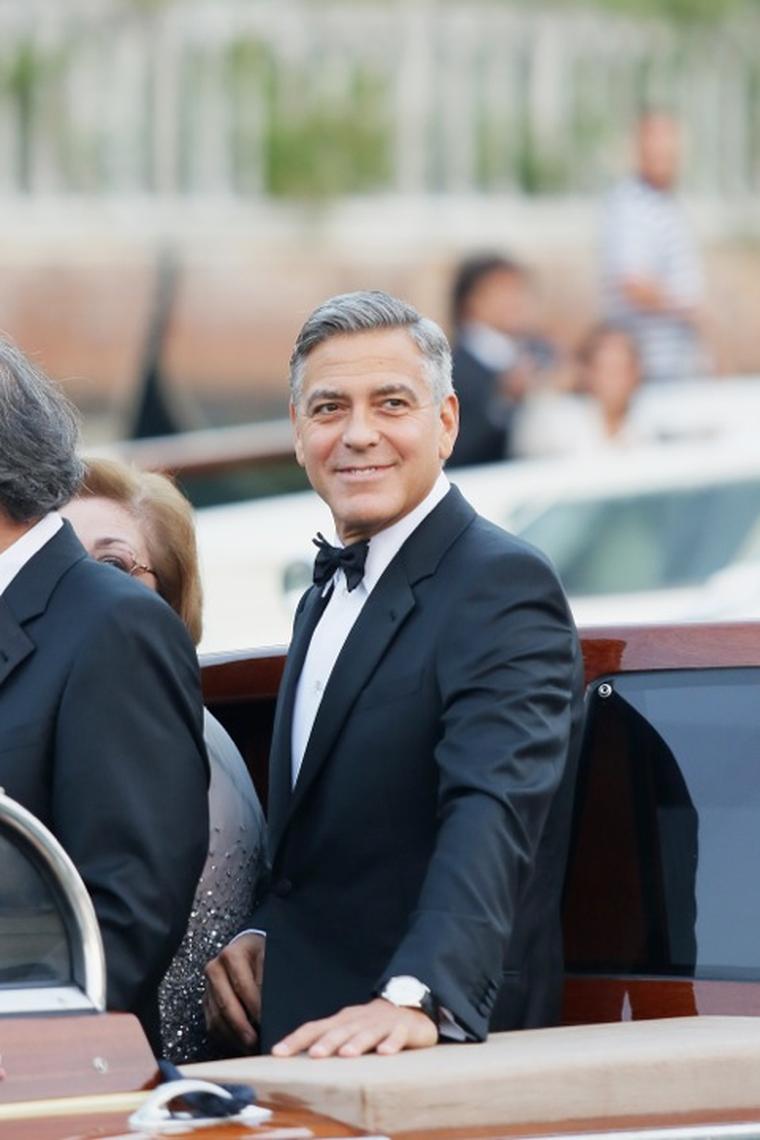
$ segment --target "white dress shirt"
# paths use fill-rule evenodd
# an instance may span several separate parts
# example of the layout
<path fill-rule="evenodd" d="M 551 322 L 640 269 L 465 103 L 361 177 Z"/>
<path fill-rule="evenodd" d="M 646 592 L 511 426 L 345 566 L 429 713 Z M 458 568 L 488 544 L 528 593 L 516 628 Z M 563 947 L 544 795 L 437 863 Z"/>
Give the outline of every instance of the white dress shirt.
<path fill-rule="evenodd" d="M 484 368 L 497 373 L 508 372 L 517 364 L 519 356 L 519 347 L 512 337 L 488 325 L 478 322 L 467 322 L 460 330 L 459 341 L 467 350 Z"/>
<path fill-rule="evenodd" d="M 0 553 L 0 597 L 19 572 L 46 543 L 56 534 L 63 524 L 61 517 L 54 512 L 50 512 L 17 539 L 5 550 Z"/>
<path fill-rule="evenodd" d="M 370 539 L 363 580 L 349 593 L 343 572 L 340 568 L 325 587 L 325 592 L 333 591 L 313 634 L 297 685 L 293 715 L 291 743 L 292 757 L 292 783 L 295 784 L 319 707 L 333 668 L 349 633 L 376 584 L 405 541 L 448 492 L 450 484 L 442 471 L 429 494 L 408 514 Z"/>

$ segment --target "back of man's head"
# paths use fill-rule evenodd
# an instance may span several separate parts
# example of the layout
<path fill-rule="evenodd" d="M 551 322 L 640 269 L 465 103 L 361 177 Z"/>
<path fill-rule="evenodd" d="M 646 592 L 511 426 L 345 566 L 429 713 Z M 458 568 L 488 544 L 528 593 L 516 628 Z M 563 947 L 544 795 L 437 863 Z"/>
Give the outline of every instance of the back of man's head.
<path fill-rule="evenodd" d="M 0 338 L 0 512 L 14 523 L 26 523 L 41 517 L 66 503 L 75 492 L 83 476 L 83 466 L 76 452 L 78 440 L 78 417 L 73 407 L 59 388 L 40 372 L 14 345 Z"/>
<path fill-rule="evenodd" d="M 305 362 L 311 351 L 332 337 L 384 330 L 405 329 L 418 348 L 424 360 L 426 373 L 435 402 L 439 404 L 453 391 L 451 353 L 447 338 L 437 323 L 421 315 L 411 304 L 382 291 L 373 290 L 355 292 L 334 296 L 317 307 L 309 316 L 299 332 L 290 360 L 290 386 L 292 403 L 297 407 L 302 393 Z"/>

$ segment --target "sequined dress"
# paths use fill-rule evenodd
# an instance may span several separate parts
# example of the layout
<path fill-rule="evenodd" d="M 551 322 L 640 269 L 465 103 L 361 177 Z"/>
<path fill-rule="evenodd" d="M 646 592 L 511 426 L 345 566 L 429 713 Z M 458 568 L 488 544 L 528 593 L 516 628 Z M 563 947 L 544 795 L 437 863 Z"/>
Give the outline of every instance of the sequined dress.
<path fill-rule="evenodd" d="M 176 1063 L 211 1059 L 217 1056 L 207 1039 L 202 1004 L 205 963 L 218 953 L 243 926 L 250 913 L 255 883 L 265 866 L 265 824 L 261 806 L 241 756 L 230 737 L 216 719 L 205 711 L 204 732 L 210 764 L 209 806 L 209 854 L 196 891 L 187 932 L 159 988 L 159 1005 L 164 1055 Z"/>

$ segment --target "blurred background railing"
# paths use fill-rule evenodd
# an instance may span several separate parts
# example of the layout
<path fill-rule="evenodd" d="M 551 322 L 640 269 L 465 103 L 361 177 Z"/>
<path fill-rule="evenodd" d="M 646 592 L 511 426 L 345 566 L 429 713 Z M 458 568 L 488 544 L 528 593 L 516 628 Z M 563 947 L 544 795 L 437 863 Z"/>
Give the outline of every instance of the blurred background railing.
<path fill-rule="evenodd" d="M 690 145 L 684 180 L 687 189 L 700 194 L 746 196 L 760 190 L 760 21 L 749 13 L 721 22 L 678 27 L 653 17 L 637 18 L 574 4 L 474 3 L 454 5 L 408 0 L 402 3 L 229 0 L 4 0 L 0 5 L 0 193 L 7 195 L 138 195 L 319 198 L 364 192 L 578 194 L 599 188 L 620 164 L 621 127 L 644 101 L 667 102 L 689 129 Z"/>

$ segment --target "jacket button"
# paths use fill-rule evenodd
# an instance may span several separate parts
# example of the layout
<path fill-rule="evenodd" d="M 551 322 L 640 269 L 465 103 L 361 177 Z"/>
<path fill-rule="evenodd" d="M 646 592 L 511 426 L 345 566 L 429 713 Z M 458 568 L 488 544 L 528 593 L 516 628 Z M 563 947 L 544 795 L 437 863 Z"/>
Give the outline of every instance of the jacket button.
<path fill-rule="evenodd" d="M 286 878 L 282 878 L 276 882 L 273 888 L 275 895 L 281 898 L 285 898 L 291 893 L 293 886 L 292 881 Z"/>

